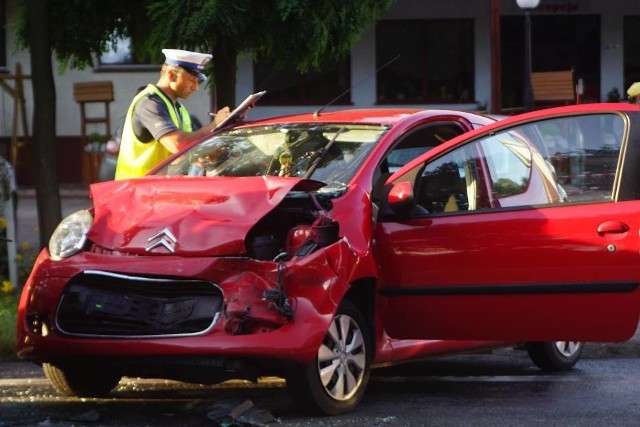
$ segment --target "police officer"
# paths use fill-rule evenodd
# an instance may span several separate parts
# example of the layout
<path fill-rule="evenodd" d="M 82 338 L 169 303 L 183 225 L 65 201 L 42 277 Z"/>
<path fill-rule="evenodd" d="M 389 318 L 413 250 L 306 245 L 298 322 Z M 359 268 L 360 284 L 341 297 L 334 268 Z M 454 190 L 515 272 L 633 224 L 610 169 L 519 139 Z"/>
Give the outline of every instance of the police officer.
<path fill-rule="evenodd" d="M 198 89 L 200 83 L 207 80 L 202 72 L 206 63 L 211 60 L 213 55 L 174 49 L 163 49 L 162 51 L 166 58 L 161 70 L 160 77 L 156 85 L 149 84 L 134 97 L 126 116 L 116 168 L 115 179 L 125 179 L 143 176 L 160 162 L 187 145 L 194 140 L 209 133 L 231 113 L 226 106 L 217 112 L 212 122 L 197 130 L 193 130 L 190 114 L 178 100 L 187 98 Z"/>

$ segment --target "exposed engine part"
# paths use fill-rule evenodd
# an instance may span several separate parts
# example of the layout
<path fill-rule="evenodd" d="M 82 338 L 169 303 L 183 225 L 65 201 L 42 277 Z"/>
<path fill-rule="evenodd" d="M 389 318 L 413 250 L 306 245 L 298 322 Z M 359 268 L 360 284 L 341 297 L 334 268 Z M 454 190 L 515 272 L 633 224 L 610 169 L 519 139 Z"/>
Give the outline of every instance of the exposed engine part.
<path fill-rule="evenodd" d="M 284 270 L 285 266 L 284 262 L 289 255 L 283 251 L 274 261 L 278 261 L 276 288 L 264 290 L 264 299 L 272 303 L 277 311 L 288 319 L 290 320 L 293 316 L 293 312 L 290 301 L 284 290 Z"/>
<path fill-rule="evenodd" d="M 331 199 L 311 193 L 298 192 L 288 197 L 275 209 L 266 216 L 253 227 L 246 240 L 247 252 L 250 257 L 258 260 L 273 261 L 284 252 L 288 253 L 289 257 L 308 255 L 319 248 L 327 246 L 339 240 L 339 226 L 329 218 L 328 213 L 331 207 Z"/>

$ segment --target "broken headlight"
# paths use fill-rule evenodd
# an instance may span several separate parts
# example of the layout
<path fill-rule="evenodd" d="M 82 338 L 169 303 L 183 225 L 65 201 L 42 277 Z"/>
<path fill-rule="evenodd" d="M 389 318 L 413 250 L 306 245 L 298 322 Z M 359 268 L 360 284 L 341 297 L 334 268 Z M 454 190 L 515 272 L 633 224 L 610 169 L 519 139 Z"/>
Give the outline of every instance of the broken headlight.
<path fill-rule="evenodd" d="M 82 249 L 86 240 L 86 234 L 90 228 L 93 222 L 93 216 L 86 210 L 82 210 L 74 213 L 62 220 L 53 233 L 49 242 L 49 249 L 50 255 L 53 260 L 58 260 L 72 256 Z"/>

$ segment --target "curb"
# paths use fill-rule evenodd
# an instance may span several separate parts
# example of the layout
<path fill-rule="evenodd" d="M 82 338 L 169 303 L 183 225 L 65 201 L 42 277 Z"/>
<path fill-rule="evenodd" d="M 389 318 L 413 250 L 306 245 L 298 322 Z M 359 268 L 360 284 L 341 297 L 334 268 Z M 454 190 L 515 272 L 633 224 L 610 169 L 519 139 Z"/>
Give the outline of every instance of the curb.
<path fill-rule="evenodd" d="M 78 185 L 73 185 L 69 186 L 60 186 L 59 193 L 61 198 L 89 198 L 89 190 L 88 186 Z M 27 188 L 18 188 L 17 190 L 18 198 L 36 198 L 36 190 L 32 186 Z"/>

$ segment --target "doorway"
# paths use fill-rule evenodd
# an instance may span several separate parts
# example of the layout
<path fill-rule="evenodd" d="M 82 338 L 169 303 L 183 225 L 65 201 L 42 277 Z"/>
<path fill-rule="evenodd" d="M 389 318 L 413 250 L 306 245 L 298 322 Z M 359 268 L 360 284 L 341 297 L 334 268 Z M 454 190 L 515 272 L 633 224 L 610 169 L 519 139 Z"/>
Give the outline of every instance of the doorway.
<path fill-rule="evenodd" d="M 584 90 L 582 97 L 583 102 L 599 102 L 600 86 L 600 19 L 599 15 L 539 15 L 531 14 L 531 71 L 552 71 L 574 69 L 575 79 L 582 79 Z M 502 16 L 501 21 L 502 108 L 517 108 L 523 106 L 524 78 L 524 45 L 525 41 L 524 26 L 524 16 Z"/>

